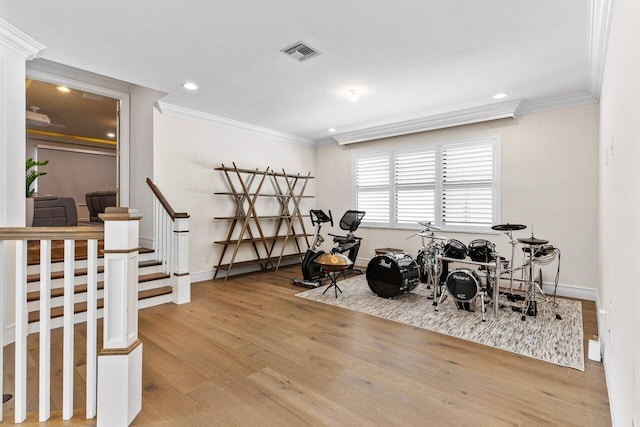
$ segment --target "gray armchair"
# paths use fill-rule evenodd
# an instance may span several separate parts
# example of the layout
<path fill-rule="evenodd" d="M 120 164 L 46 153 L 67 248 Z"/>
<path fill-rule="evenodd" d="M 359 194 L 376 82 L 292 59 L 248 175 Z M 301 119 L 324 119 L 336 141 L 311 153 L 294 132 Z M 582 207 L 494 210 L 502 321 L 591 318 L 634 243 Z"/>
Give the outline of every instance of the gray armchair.
<path fill-rule="evenodd" d="M 34 214 L 33 227 L 40 227 L 71 226 L 77 226 L 77 211 L 76 204 L 73 198 L 67 197 L 45 196 L 38 196 L 34 198 Z"/>
<path fill-rule="evenodd" d="M 106 207 L 116 207 L 116 191 L 98 191 L 96 192 L 92 192 L 85 195 L 87 207 L 89 211 L 91 222 L 102 222 L 98 215 L 105 212 Z"/>

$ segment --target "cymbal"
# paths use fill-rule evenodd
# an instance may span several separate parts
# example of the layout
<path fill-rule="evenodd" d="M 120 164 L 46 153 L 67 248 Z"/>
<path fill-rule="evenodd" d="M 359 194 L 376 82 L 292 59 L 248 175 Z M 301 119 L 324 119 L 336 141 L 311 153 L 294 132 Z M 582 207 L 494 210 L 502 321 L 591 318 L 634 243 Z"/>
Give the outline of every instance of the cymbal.
<path fill-rule="evenodd" d="M 531 237 L 529 238 L 520 238 L 519 237 L 518 242 L 529 245 L 543 245 L 549 243 L 549 240 L 534 238 L 536 237 Z"/>
<path fill-rule="evenodd" d="M 429 230 L 442 230 L 442 227 L 436 226 L 431 224 L 430 221 L 418 221 L 418 223 Z"/>
<path fill-rule="evenodd" d="M 493 230 L 500 231 L 513 231 L 522 230 L 526 228 L 526 225 L 518 224 L 513 224 L 505 223 L 507 224 L 503 224 L 495 225 L 491 227 Z"/>
<path fill-rule="evenodd" d="M 436 240 L 449 240 L 449 237 L 439 236 L 432 233 L 418 233 L 419 236 Z"/>

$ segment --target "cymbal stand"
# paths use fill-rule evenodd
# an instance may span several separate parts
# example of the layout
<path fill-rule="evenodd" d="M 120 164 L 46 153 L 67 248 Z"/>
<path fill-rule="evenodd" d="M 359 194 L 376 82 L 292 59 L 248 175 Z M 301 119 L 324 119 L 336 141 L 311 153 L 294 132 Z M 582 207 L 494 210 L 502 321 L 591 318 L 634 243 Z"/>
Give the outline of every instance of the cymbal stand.
<path fill-rule="evenodd" d="M 550 300 L 542 288 L 542 282 L 538 283 L 534 278 L 534 267 L 535 259 L 534 254 L 539 245 L 525 244 L 528 248 L 528 261 L 525 267 L 528 267 L 528 276 L 525 282 L 529 287 L 521 309 L 522 316 L 521 320 L 525 320 L 527 315 L 532 316 L 537 316 L 536 290 L 544 298 L 545 302 L 550 303 Z"/>

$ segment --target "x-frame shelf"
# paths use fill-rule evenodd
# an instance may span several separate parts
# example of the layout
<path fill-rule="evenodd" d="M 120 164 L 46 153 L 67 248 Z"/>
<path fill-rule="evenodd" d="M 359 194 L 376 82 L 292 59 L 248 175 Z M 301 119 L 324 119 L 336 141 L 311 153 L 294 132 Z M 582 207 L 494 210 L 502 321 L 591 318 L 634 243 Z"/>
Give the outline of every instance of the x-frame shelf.
<path fill-rule="evenodd" d="M 218 278 L 218 273 L 225 269 L 225 281 L 233 268 L 257 265 L 262 269 L 272 268 L 277 270 L 283 260 L 302 258 L 310 243 L 309 238 L 312 234 L 307 233 L 304 220 L 309 215 L 302 215 L 300 205 L 302 200 L 315 197 L 304 195 L 309 180 L 315 178 L 309 174 L 305 175 L 277 172 L 268 167 L 263 170 L 257 169 L 240 169 L 234 162 L 231 168 L 223 165 L 214 169 L 223 173 L 229 191 L 215 192 L 214 195 L 231 197 L 236 206 L 234 215 L 214 217 L 214 220 L 230 221 L 225 239 L 213 242 L 223 246 L 215 270 L 214 278 Z M 276 198 L 280 211 L 274 215 L 273 213 L 261 215 L 256 206 L 260 198 Z M 243 252 L 244 259 L 238 259 L 243 244 L 249 245 L 253 254 L 248 260 Z M 265 233 L 263 226 L 265 220 L 271 220 L 274 228 L 272 233 Z M 271 182 L 270 193 L 264 190 L 266 180 Z"/>

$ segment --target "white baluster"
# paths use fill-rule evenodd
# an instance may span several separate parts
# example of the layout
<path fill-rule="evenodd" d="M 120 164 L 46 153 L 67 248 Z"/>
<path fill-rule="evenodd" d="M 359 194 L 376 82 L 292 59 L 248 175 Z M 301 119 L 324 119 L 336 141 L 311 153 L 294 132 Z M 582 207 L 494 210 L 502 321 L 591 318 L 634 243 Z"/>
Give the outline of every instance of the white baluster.
<path fill-rule="evenodd" d="M 158 261 L 164 262 L 163 261 L 163 240 L 164 242 L 163 235 L 163 212 L 159 210 L 158 217 L 158 248 L 157 257 Z M 163 272 L 164 270 L 164 263 L 162 266 Z"/>
<path fill-rule="evenodd" d="M 154 254 L 157 254 L 158 248 L 158 199 L 157 199 L 154 194 L 153 199 L 153 226 L 154 230 L 153 237 L 153 246 Z"/>
<path fill-rule="evenodd" d="M 26 278 L 27 274 L 27 241 L 19 239 L 16 243 L 16 282 L 15 335 L 15 423 L 22 423 L 26 418 L 26 397 L 27 371 L 26 367 L 27 359 L 27 333 L 28 325 L 26 296 L 27 296 Z"/>
<path fill-rule="evenodd" d="M 94 239 L 87 241 L 88 250 L 87 257 L 87 350 L 86 373 L 86 418 L 89 419 L 96 416 L 96 402 L 97 384 L 96 380 L 97 370 L 97 253 L 98 241 Z"/>
<path fill-rule="evenodd" d="M 63 302 L 64 306 L 63 327 L 63 411 L 63 420 L 69 420 L 73 415 L 73 400 L 74 348 L 74 278 L 75 256 L 75 240 L 64 240 L 64 293 Z"/>
<path fill-rule="evenodd" d="M 50 332 L 51 326 L 50 322 L 51 304 L 51 240 L 40 240 L 40 291 L 39 340 L 39 421 L 42 422 L 48 420 L 50 416 L 50 341 Z"/>

